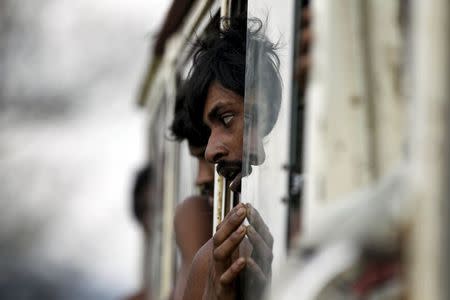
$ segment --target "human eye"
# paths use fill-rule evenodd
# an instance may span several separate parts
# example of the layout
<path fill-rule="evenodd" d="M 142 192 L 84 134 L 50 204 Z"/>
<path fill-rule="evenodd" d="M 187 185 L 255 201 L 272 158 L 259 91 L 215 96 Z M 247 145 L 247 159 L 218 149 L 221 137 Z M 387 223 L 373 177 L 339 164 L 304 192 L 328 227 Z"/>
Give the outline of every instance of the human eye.
<path fill-rule="evenodd" d="M 220 117 L 221 121 L 226 127 L 230 126 L 232 119 L 233 121 L 234 115 L 230 113 L 225 113 L 227 114 L 224 114 Z"/>
<path fill-rule="evenodd" d="M 244 118 L 246 122 L 251 121 L 253 119 L 253 115 L 250 113 L 246 112 L 244 115 Z"/>

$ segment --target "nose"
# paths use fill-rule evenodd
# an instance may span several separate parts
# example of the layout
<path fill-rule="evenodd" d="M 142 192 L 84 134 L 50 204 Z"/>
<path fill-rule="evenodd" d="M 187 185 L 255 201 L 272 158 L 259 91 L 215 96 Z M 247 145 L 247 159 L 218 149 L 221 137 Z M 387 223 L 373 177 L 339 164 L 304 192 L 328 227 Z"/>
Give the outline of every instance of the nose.
<path fill-rule="evenodd" d="M 249 158 L 249 163 L 252 165 L 261 165 L 265 160 L 265 152 L 262 138 L 258 131 L 259 130 L 253 130 L 250 134 L 250 143 L 248 156 Z"/>
<path fill-rule="evenodd" d="M 218 137 L 211 132 L 205 151 L 205 158 L 208 162 L 212 163 L 216 163 L 217 162 L 222 158 L 229 154 L 226 148 Z"/>
<path fill-rule="evenodd" d="M 210 163 L 209 163 L 204 159 L 199 159 L 198 170 L 196 181 L 196 185 L 199 186 L 203 185 L 207 183 L 213 182 L 214 178 L 214 165 Z"/>
<path fill-rule="evenodd" d="M 257 166 L 263 164 L 265 160 L 265 152 L 263 147 L 262 144 L 259 145 L 251 149 L 249 155 L 248 154 L 249 163 L 252 165 Z"/>

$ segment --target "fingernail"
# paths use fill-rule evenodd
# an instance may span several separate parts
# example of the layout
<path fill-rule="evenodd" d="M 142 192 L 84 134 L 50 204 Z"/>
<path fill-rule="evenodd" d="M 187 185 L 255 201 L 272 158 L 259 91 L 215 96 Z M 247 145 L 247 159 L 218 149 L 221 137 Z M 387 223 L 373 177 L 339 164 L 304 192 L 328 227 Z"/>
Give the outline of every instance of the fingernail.
<path fill-rule="evenodd" d="M 245 264 L 245 259 L 241 258 L 239 258 L 238 263 L 239 266 L 241 266 Z"/>
<path fill-rule="evenodd" d="M 246 210 L 244 207 L 240 207 L 242 208 L 239 208 L 237 212 L 236 211 L 237 216 L 241 217 L 242 216 L 245 214 Z"/>
<path fill-rule="evenodd" d="M 246 228 L 242 225 L 237 229 L 237 233 L 240 234 L 244 233 L 245 229 Z"/>

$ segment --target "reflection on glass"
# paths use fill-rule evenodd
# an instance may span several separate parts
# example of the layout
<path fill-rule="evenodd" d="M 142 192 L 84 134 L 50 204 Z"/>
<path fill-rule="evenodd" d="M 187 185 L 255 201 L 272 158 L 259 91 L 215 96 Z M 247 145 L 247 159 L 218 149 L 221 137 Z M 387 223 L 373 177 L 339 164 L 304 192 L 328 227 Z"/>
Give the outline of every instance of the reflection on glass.
<path fill-rule="evenodd" d="M 257 166 L 263 163 L 265 159 L 265 153 L 262 141 L 272 130 L 277 120 L 281 102 L 282 85 L 279 70 L 280 61 L 276 51 L 278 46 L 267 38 L 264 34 L 264 25 L 262 21 L 256 18 L 248 19 L 246 70 L 245 118 L 244 159 L 244 170 L 245 174 L 251 174 L 251 165 Z"/>
<path fill-rule="evenodd" d="M 244 173 L 249 175 L 243 179 L 241 197 L 243 202 L 251 203 L 252 211 L 258 214 L 259 235 L 263 236 L 269 231 L 271 238 L 266 245 L 270 247 L 270 255 L 264 254 L 256 246 L 251 256 L 261 263 L 261 270 L 265 273 L 267 280 L 264 288 L 251 283 L 256 281 L 250 274 L 246 275 L 244 290 L 246 299 L 261 299 L 265 289 L 273 278 L 278 278 L 281 272 L 281 268 L 286 258 L 286 244 L 288 220 L 287 205 L 283 200 L 288 194 L 288 173 L 284 170 L 289 161 L 290 113 L 291 101 L 290 97 L 292 81 L 293 34 L 294 16 L 294 1 L 289 0 L 283 1 L 283 5 L 265 0 L 248 0 L 248 11 L 246 65 L 245 113 L 243 164 Z M 249 216 L 249 223 L 253 227 Z"/>
<path fill-rule="evenodd" d="M 271 41 L 266 34 L 267 24 L 258 18 L 248 18 L 247 30 L 245 108 L 243 167 L 244 176 L 248 176 L 244 180 L 242 201 L 251 203 L 247 218 L 249 223 L 246 242 L 248 246 L 243 251 L 247 251 L 252 263 L 246 270 L 242 284 L 246 299 L 261 299 L 266 287 L 271 282 L 274 240 L 271 220 L 267 220 L 266 207 L 260 204 L 264 201 L 271 206 L 267 209 L 278 209 L 275 204 L 276 198 L 271 198 L 272 194 L 268 194 L 266 198 L 259 198 L 260 186 L 263 182 L 257 167 L 265 164 L 266 158 L 270 161 L 270 157 L 266 157 L 266 152 L 263 145 L 277 123 L 282 97 L 282 81 L 280 73 L 280 59 L 278 53 L 278 44 Z"/>

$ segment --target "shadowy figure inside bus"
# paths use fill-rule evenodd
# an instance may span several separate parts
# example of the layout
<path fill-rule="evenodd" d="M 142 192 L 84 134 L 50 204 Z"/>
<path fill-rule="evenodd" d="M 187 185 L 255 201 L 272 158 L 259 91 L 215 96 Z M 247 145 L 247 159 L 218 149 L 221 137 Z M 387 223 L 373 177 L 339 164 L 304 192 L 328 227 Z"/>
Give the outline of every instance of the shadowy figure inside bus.
<path fill-rule="evenodd" d="M 132 193 L 132 208 L 133 216 L 140 226 L 142 230 L 144 243 L 148 248 L 148 238 L 150 237 L 151 229 L 151 215 L 152 211 L 151 204 L 151 199 L 153 192 L 153 170 L 150 164 L 148 164 L 140 169 L 136 175 Z M 135 294 L 126 298 L 128 300 L 148 300 L 150 295 L 150 291 L 146 281 L 146 272 L 145 268 L 147 267 L 144 262 L 142 266 L 144 269 L 144 284 Z"/>

